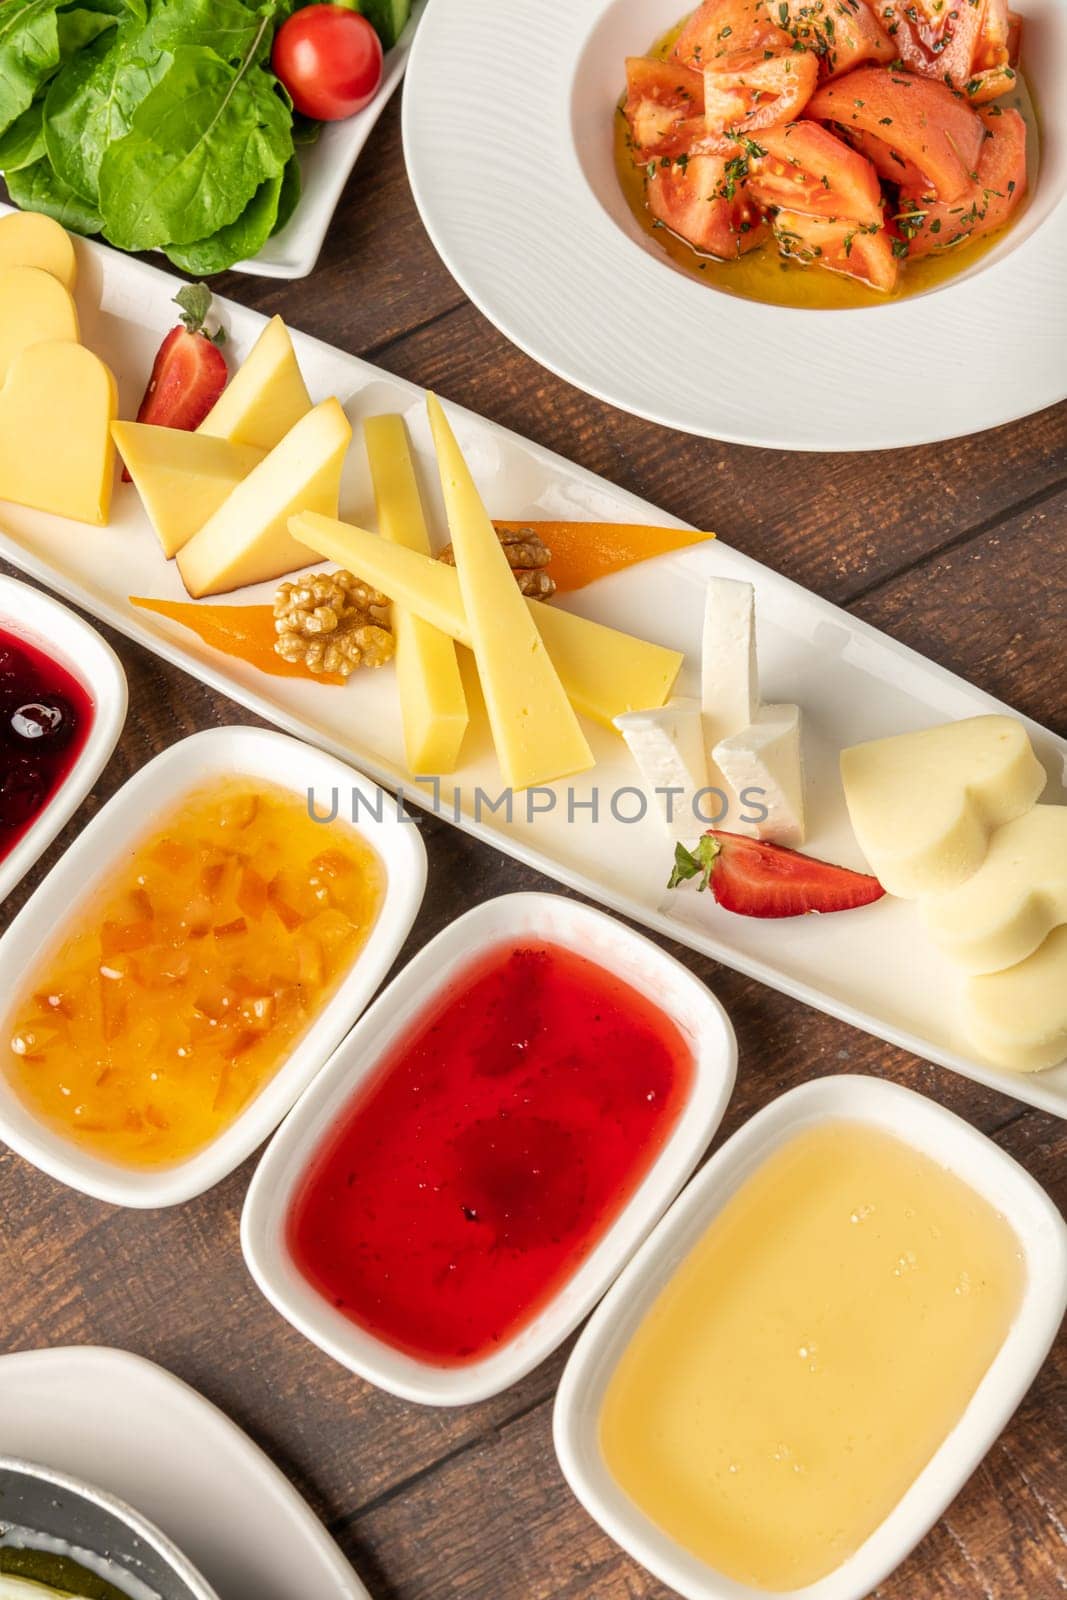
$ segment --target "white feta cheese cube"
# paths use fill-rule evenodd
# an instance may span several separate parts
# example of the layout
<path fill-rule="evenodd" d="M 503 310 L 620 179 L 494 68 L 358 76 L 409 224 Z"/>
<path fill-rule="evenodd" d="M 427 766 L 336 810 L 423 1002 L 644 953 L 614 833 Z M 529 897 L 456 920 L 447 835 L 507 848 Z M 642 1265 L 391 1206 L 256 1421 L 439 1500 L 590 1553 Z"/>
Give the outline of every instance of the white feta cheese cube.
<path fill-rule="evenodd" d="M 680 697 L 659 708 L 625 713 L 614 719 L 614 725 L 622 735 L 637 765 L 646 788 L 672 837 L 681 840 L 699 837 L 704 828 L 696 809 L 696 798 L 708 783 L 708 770 L 700 701 Z"/>
<path fill-rule="evenodd" d="M 770 705 L 761 707 L 750 725 L 716 743 L 712 756 L 738 798 L 743 818 L 752 819 L 744 830 L 759 838 L 796 848 L 804 842 L 805 831 L 800 709 L 795 705 Z M 756 819 L 761 810 L 766 815 Z"/>

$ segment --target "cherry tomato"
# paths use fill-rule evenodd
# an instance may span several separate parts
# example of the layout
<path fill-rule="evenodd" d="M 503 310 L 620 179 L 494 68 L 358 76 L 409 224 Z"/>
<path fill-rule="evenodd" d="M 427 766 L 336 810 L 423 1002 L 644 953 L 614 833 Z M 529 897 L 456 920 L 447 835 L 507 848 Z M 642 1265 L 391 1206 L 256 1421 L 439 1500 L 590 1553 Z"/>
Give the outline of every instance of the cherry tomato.
<path fill-rule="evenodd" d="M 366 18 L 339 5 L 313 4 L 294 13 L 280 28 L 274 41 L 271 67 L 288 92 L 297 111 L 315 120 L 334 121 L 349 117 L 367 105 L 377 91 L 382 77 L 383 50 L 377 33 Z"/>

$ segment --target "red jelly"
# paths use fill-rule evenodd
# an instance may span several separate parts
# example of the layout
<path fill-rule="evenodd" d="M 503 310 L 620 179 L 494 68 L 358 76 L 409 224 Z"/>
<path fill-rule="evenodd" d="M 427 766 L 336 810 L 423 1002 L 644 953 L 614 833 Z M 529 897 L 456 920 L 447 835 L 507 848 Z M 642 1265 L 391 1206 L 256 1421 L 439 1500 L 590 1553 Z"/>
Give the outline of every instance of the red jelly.
<path fill-rule="evenodd" d="M 65 780 L 85 745 L 94 712 L 88 693 L 73 676 L 24 637 L 0 629 L 0 859 L 7 855 L 32 825 Z"/>
<path fill-rule="evenodd" d="M 309 1168 L 288 1215 L 288 1249 L 304 1276 L 348 1317 L 394 1347 L 441 1366 L 481 1359 L 517 1332 L 550 1301 L 607 1229 L 648 1171 L 676 1124 L 694 1078 L 692 1053 L 682 1033 L 655 1005 L 619 978 L 571 951 L 551 944 L 499 946 L 460 975 L 390 1051 L 369 1085 L 357 1095 Z"/>

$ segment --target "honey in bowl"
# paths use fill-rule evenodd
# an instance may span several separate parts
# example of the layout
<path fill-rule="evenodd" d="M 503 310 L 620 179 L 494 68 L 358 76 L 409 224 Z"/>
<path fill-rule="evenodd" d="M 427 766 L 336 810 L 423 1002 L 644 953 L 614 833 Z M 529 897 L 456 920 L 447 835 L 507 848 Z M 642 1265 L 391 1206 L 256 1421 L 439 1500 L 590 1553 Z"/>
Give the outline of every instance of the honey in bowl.
<path fill-rule="evenodd" d="M 384 869 L 365 837 L 344 822 L 315 822 L 299 795 L 267 783 L 230 779 L 193 791 L 77 909 L 53 951 L 37 965 L 9 1013 L 4 1032 L 4 1075 L 19 1097 L 46 1125 L 97 1156 L 140 1169 L 174 1165 L 197 1153 L 228 1127 L 272 1077 L 365 945 L 383 899 Z"/>
<path fill-rule="evenodd" d="M 888 1515 L 956 1424 L 1003 1342 L 1022 1298 L 1024 1272 L 1018 1239 L 1004 1219 L 969 1185 L 911 1146 L 865 1123 L 837 1122 L 800 1132 L 768 1157 L 719 1212 L 648 1311 L 609 1380 L 599 1421 L 600 1446 L 608 1471 L 640 1510 L 688 1552 L 736 1581 L 767 1591 L 791 1591 L 819 1581 L 847 1560 Z"/>

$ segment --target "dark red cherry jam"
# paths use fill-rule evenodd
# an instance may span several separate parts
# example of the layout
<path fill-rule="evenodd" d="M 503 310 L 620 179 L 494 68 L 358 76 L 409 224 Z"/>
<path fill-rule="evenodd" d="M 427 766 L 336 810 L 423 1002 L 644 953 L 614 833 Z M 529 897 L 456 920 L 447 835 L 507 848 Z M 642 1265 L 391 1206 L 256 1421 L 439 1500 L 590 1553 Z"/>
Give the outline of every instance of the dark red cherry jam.
<path fill-rule="evenodd" d="M 54 796 L 80 756 L 91 725 L 93 705 L 85 689 L 72 675 L 28 639 L 0 627 L 0 859 L 7 855 Z"/>
<path fill-rule="evenodd" d="M 302 1274 L 345 1315 L 395 1347 L 441 1366 L 478 1360 L 512 1336 L 554 1297 L 620 1212 L 662 1149 L 687 1099 L 693 1076 L 692 1048 L 660 1008 L 612 973 L 564 947 L 525 944 L 497 947 L 454 980 L 386 1056 L 370 1084 L 356 1096 L 311 1163 L 288 1216 L 288 1248 Z"/>

